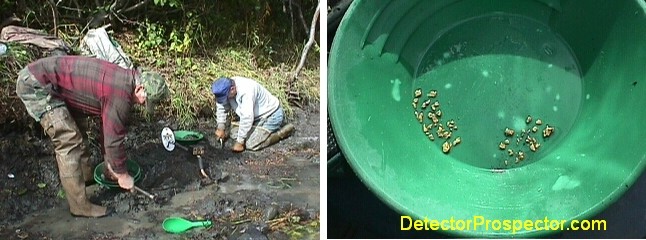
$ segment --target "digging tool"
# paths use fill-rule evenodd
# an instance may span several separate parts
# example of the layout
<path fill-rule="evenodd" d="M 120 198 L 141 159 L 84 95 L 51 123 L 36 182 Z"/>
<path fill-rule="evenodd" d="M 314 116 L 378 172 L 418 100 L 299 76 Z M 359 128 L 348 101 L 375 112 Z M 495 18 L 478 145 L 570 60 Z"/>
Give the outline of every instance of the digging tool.
<path fill-rule="evenodd" d="M 192 228 L 197 227 L 207 227 L 207 228 L 212 226 L 212 222 L 210 220 L 196 221 L 190 221 L 186 219 L 179 217 L 172 217 L 164 220 L 162 224 L 165 231 L 172 233 L 182 233 Z"/>
<path fill-rule="evenodd" d="M 193 155 L 197 157 L 200 170 L 201 173 L 205 178 L 210 179 L 210 178 L 206 173 L 204 170 L 202 157 L 201 157 L 204 153 L 204 147 L 200 145 L 193 147 Z"/>
<path fill-rule="evenodd" d="M 205 153 L 204 146 L 200 145 L 191 146 L 190 148 L 181 144 L 180 144 L 175 141 L 175 137 L 173 132 L 170 128 L 166 127 L 162 131 L 161 136 L 163 145 L 167 151 L 173 151 L 176 146 L 188 152 L 192 152 L 193 155 L 197 157 L 201 175 L 210 180 L 210 177 L 206 173 L 204 169 L 202 156 Z"/>
<path fill-rule="evenodd" d="M 221 138 L 218 140 L 220 144 L 220 148 L 223 149 L 224 149 L 224 142 L 222 138 Z"/>
<path fill-rule="evenodd" d="M 134 186 L 134 189 L 139 192 L 143 194 L 153 200 L 155 200 L 155 196 L 148 192 L 136 186 Z"/>

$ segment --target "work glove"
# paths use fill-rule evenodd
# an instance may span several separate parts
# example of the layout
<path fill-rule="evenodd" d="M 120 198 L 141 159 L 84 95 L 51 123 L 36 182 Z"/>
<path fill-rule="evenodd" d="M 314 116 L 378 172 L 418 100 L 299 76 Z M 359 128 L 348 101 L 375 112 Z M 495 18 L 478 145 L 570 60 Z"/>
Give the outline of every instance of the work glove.
<path fill-rule="evenodd" d="M 127 190 L 132 191 L 134 191 L 134 180 L 132 176 L 127 172 L 121 174 L 117 173 L 114 172 L 111 166 L 112 165 L 106 163 L 108 169 L 113 176 L 117 178 L 117 181 L 120 187 Z"/>
<path fill-rule="evenodd" d="M 232 150 L 234 152 L 241 152 L 245 150 L 245 148 L 244 144 L 240 143 L 236 141 L 236 142 L 233 147 Z"/>
<path fill-rule="evenodd" d="M 226 131 L 225 133 L 224 129 L 216 129 L 215 133 L 217 140 L 222 139 L 223 141 L 226 137 Z"/>

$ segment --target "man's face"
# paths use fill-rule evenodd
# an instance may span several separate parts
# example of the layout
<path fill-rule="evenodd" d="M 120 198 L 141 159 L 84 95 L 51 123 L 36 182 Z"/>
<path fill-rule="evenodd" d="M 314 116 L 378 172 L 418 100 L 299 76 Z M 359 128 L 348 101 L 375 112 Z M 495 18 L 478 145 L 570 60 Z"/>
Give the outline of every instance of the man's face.
<path fill-rule="evenodd" d="M 231 86 L 230 93 L 229 91 L 228 99 L 234 99 L 237 93 L 235 85 Z"/>
<path fill-rule="evenodd" d="M 147 95 L 143 86 L 144 85 L 137 85 L 135 89 L 134 96 L 135 102 L 139 104 L 145 104 L 147 99 Z"/>

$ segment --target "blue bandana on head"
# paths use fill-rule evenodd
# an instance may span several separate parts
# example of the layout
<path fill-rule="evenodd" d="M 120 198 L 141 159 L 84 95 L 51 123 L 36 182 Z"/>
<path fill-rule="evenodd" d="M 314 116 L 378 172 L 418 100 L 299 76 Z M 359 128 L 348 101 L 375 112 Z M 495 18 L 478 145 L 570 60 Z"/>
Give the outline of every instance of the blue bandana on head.
<path fill-rule="evenodd" d="M 222 77 L 213 82 L 212 87 L 212 92 L 216 97 L 216 101 L 221 104 L 227 101 L 228 97 L 232 84 L 232 80 L 228 78 L 224 77 Z"/>

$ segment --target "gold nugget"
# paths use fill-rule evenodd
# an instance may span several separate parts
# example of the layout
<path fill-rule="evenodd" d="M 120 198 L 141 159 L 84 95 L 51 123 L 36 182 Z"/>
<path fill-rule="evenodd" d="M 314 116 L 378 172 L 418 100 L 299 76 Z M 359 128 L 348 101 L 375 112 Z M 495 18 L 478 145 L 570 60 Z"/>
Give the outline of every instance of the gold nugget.
<path fill-rule="evenodd" d="M 419 112 L 417 116 L 417 120 L 421 123 L 423 123 L 423 112 Z"/>
<path fill-rule="evenodd" d="M 554 130 L 554 128 L 548 125 L 546 125 L 546 127 L 543 131 L 543 137 L 545 138 L 549 137 L 553 134 Z"/>
<path fill-rule="evenodd" d="M 431 109 L 434 111 L 437 111 L 439 109 L 440 105 L 438 101 L 436 101 L 431 105 Z"/>
<path fill-rule="evenodd" d="M 428 115 L 429 119 L 431 119 L 434 124 L 436 124 L 440 121 L 439 120 L 435 114 L 431 112 L 429 112 Z"/>
<path fill-rule="evenodd" d="M 449 139 L 451 137 L 452 133 L 453 132 L 448 131 L 444 131 L 443 136 L 445 139 Z"/>
<path fill-rule="evenodd" d="M 416 89 L 414 93 L 414 97 L 417 98 L 421 97 L 422 93 L 422 92 L 421 88 L 417 88 L 419 89 Z"/>
<path fill-rule="evenodd" d="M 431 100 L 430 99 L 425 101 L 424 102 L 422 105 L 422 109 L 426 109 L 431 103 Z"/>
<path fill-rule="evenodd" d="M 453 142 L 454 147 L 455 146 L 461 143 L 461 137 L 457 137 Z"/>
<path fill-rule="evenodd" d="M 446 125 L 449 129 L 453 129 L 456 125 L 454 120 L 449 120 L 451 121 L 447 121 Z"/>
<path fill-rule="evenodd" d="M 437 92 L 436 90 L 432 90 L 426 95 L 430 98 L 435 98 L 437 96 Z"/>
<path fill-rule="evenodd" d="M 430 130 L 430 126 L 425 124 L 421 124 L 423 125 L 423 129 L 424 133 L 427 133 L 428 134 Z"/>
<path fill-rule="evenodd" d="M 447 141 L 445 141 L 442 146 L 442 150 L 444 153 L 448 153 L 451 149 L 452 146 L 450 145 L 452 144 Z"/>
<path fill-rule="evenodd" d="M 529 145 L 531 146 L 529 147 L 531 151 L 532 150 L 534 152 L 536 152 L 541 145 L 540 143 L 535 142 Z"/>
<path fill-rule="evenodd" d="M 506 136 L 513 136 L 515 132 L 513 129 L 507 128 L 506 128 L 504 132 Z"/>

